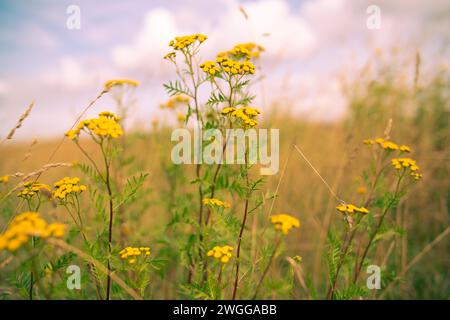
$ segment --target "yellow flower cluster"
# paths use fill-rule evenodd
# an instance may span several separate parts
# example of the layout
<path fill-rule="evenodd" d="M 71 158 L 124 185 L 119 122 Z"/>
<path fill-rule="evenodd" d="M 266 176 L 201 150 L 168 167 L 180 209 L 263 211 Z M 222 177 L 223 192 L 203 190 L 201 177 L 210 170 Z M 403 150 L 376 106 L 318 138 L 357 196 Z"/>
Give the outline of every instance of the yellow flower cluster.
<path fill-rule="evenodd" d="M 384 138 L 378 138 L 374 139 L 368 139 L 364 140 L 364 144 L 369 145 L 374 145 L 376 144 L 386 150 L 398 150 L 406 153 L 411 152 L 411 148 L 409 146 L 403 145 L 399 145 L 391 141 L 383 139 Z"/>
<path fill-rule="evenodd" d="M 73 130 L 69 130 L 66 134 L 67 137 L 72 140 L 77 139 L 82 129 L 86 129 L 89 133 L 97 136 L 101 139 L 106 138 L 117 138 L 123 134 L 122 128 L 118 122 L 121 119 L 111 112 L 106 111 L 100 113 L 98 118 L 91 119 L 85 120 L 80 122 L 77 127 Z"/>
<path fill-rule="evenodd" d="M 5 176 L 0 176 L 0 183 L 7 183 L 9 180 L 9 176 L 7 175 L 3 175 Z"/>
<path fill-rule="evenodd" d="M 173 96 L 167 101 L 167 102 L 160 105 L 160 108 L 163 109 L 167 108 L 168 109 L 174 109 L 181 105 L 185 105 L 188 104 L 190 99 L 189 96 L 182 94 L 177 94 Z"/>
<path fill-rule="evenodd" d="M 255 74 L 255 67 L 252 62 L 248 61 L 235 61 L 230 59 L 226 56 L 219 56 L 216 61 L 207 61 L 201 64 L 200 67 L 203 71 L 209 75 L 214 76 L 222 72 L 224 72 L 230 75 L 240 75 Z"/>
<path fill-rule="evenodd" d="M 246 106 L 245 106 L 238 109 L 237 109 L 233 107 L 227 107 L 223 109 L 221 113 L 224 115 L 230 115 L 240 120 L 246 125 L 250 127 L 253 127 L 257 125 L 257 121 L 254 119 L 258 114 L 259 116 L 260 112 L 257 108 L 253 108 Z"/>
<path fill-rule="evenodd" d="M 112 87 L 119 86 L 128 85 L 132 87 L 136 87 L 139 86 L 139 82 L 135 81 L 136 80 L 124 79 L 114 79 L 108 81 L 104 83 L 105 90 L 108 90 L 112 88 Z"/>
<path fill-rule="evenodd" d="M 287 235 L 290 229 L 294 228 L 299 228 L 300 226 L 300 221 L 296 218 L 292 216 L 285 214 L 279 214 L 277 215 L 273 215 L 270 217 L 271 223 L 275 225 L 274 226 L 276 230 L 280 230 L 284 235 Z"/>
<path fill-rule="evenodd" d="M 230 207 L 230 204 L 224 201 L 218 200 L 220 199 L 212 198 L 205 198 L 202 200 L 204 205 L 211 206 L 215 206 L 219 207 L 228 208 Z"/>
<path fill-rule="evenodd" d="M 37 212 L 26 212 L 17 216 L 11 223 L 6 231 L 2 234 L 0 234 L 0 250 L 7 249 L 10 251 L 15 251 L 28 241 L 30 237 L 38 237 L 42 238 L 55 237 L 63 237 L 65 230 L 65 225 L 58 223 L 47 224 L 45 220 L 41 218 Z"/>
<path fill-rule="evenodd" d="M 207 251 L 207 256 L 216 258 L 217 259 L 221 262 L 225 264 L 229 261 L 232 256 L 233 247 L 226 245 L 222 247 L 218 246 L 216 246 L 211 250 Z"/>
<path fill-rule="evenodd" d="M 143 256 L 145 257 L 150 255 L 150 248 L 148 247 L 127 247 L 125 248 L 119 252 L 120 258 L 123 260 L 127 260 L 129 264 L 133 264 L 135 263 L 138 256 Z"/>
<path fill-rule="evenodd" d="M 33 196 L 43 192 L 50 196 L 51 192 L 51 188 L 48 185 L 40 183 L 37 181 L 28 181 L 23 184 L 23 189 L 20 190 L 17 195 L 22 198 L 27 199 L 31 199 Z"/>
<path fill-rule="evenodd" d="M 265 50 L 264 49 L 263 47 L 254 43 L 246 43 L 242 44 L 239 44 L 233 47 L 231 50 L 219 53 L 217 57 L 223 57 L 226 56 L 235 58 L 233 59 L 238 59 L 243 58 L 247 60 L 254 58 L 258 58 L 259 57 L 261 52 Z"/>
<path fill-rule="evenodd" d="M 411 171 L 410 174 L 415 180 L 418 180 L 422 178 L 422 175 L 417 171 L 420 169 L 418 165 L 417 166 L 416 161 L 410 158 L 395 158 L 391 160 L 391 162 L 395 169 L 399 170 L 404 169 L 408 169 Z"/>
<path fill-rule="evenodd" d="M 170 52 L 163 57 L 163 58 L 167 60 L 174 61 L 176 57 L 176 52 Z"/>
<path fill-rule="evenodd" d="M 53 194 L 54 198 L 65 199 L 67 195 L 73 194 L 72 195 L 78 194 L 87 189 L 86 185 L 79 184 L 80 180 L 78 177 L 71 178 L 67 177 L 65 177 L 55 183 L 54 182 L 54 187 L 57 189 L 53 191 Z"/>
<path fill-rule="evenodd" d="M 175 37 L 175 39 L 170 41 L 169 46 L 173 47 L 175 51 L 176 50 L 181 50 L 191 45 L 197 41 L 201 44 L 203 42 L 207 39 L 207 36 L 206 36 L 202 34 L 195 34 L 191 35 L 178 37 Z"/>
<path fill-rule="evenodd" d="M 254 74 L 255 72 L 255 67 L 252 62 L 248 61 L 241 61 L 243 62 L 231 60 L 227 57 L 219 57 L 216 61 L 222 68 L 222 70 L 226 73 L 233 75 L 239 74 L 241 75 L 250 74 Z"/>
<path fill-rule="evenodd" d="M 220 72 L 219 68 L 217 66 L 215 61 L 206 61 L 200 65 L 200 67 L 204 72 L 213 76 Z"/>
<path fill-rule="evenodd" d="M 367 208 L 363 207 L 358 207 L 352 204 L 342 204 L 336 207 L 336 208 L 339 212 L 349 214 L 360 213 L 365 214 L 369 213 L 369 210 Z"/>

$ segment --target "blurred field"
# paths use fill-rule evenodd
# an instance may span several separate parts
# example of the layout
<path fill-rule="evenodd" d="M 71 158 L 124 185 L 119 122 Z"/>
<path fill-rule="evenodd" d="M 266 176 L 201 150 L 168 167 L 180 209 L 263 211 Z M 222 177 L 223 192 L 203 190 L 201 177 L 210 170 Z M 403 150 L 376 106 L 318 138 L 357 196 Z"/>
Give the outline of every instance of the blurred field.
<path fill-rule="evenodd" d="M 448 70 L 437 70 L 423 79 L 414 79 L 414 66 L 409 66 L 408 73 L 401 74 L 386 67 L 374 73 L 364 74 L 353 82 L 346 84 L 348 107 L 345 117 L 336 122 L 324 123 L 290 115 L 290 110 L 276 106 L 263 116 L 262 128 L 280 128 L 281 153 L 279 174 L 266 178 L 267 184 L 258 192 L 258 197 L 267 198 L 274 195 L 278 182 L 280 186 L 272 212 L 295 213 L 302 221 L 301 230 L 289 237 L 283 256 L 301 255 L 305 279 L 320 292 L 324 291 L 328 282 L 325 260 L 327 230 L 341 220 L 335 211 L 336 202 L 319 178 L 292 147 L 295 143 L 304 153 L 341 198 L 355 203 L 365 195 L 357 190 L 365 186 L 360 174 L 367 166 L 369 155 L 362 142 L 366 138 L 381 136 L 392 120 L 390 135 L 393 140 L 413 147 L 412 155 L 420 165 L 424 176 L 423 180 L 416 184 L 396 210 L 395 223 L 406 231 L 403 237 L 396 235 L 387 238 L 377 249 L 376 260 L 371 262 L 396 271 L 401 277 L 400 281 L 386 292 L 382 298 L 420 299 L 448 299 L 450 290 L 449 259 L 450 245 L 449 238 L 445 237 L 429 249 L 425 247 L 449 227 L 450 197 L 450 153 L 449 149 L 450 129 L 450 79 Z M 150 132 L 135 132 L 131 129 L 126 135 L 126 157 L 134 158 L 133 166 L 124 165 L 124 170 L 129 174 L 141 171 L 150 172 L 150 177 L 145 184 L 145 190 L 136 201 L 122 210 L 120 219 L 129 231 L 121 236 L 121 228 L 115 228 L 115 237 L 125 244 L 139 241 L 152 244 L 170 218 L 170 204 L 178 201 L 178 197 L 193 189 L 189 182 L 194 178 L 194 166 L 173 166 L 170 162 L 170 127 L 161 124 Z M 44 166 L 59 140 L 39 141 L 30 148 L 31 142 L 8 142 L 2 147 L 0 173 L 30 172 Z M 51 162 L 86 161 L 71 142 L 66 140 Z M 179 298 L 169 272 L 163 280 L 156 281 L 157 288 L 152 288 L 155 298 Z M 74 169 L 58 168 L 47 172 L 40 178 L 41 182 L 50 183 L 66 175 L 79 175 Z M 252 215 L 248 227 L 250 234 L 269 212 L 271 201 L 267 199 L 258 214 Z M 299 291 L 274 293 L 273 298 L 293 297 L 300 299 L 308 298 L 308 292 Z M 281 258 L 270 272 L 275 276 L 284 270 L 285 260 Z M 50 215 L 64 221 L 69 221 L 62 211 L 54 207 Z M 233 205 L 233 211 L 239 218 L 241 214 L 239 199 L 228 199 Z M 252 248 L 258 247 L 260 239 L 251 236 Z M 9 212 L 0 218 L 1 226 L 5 224 Z M 92 208 L 85 206 L 86 214 L 92 214 Z M 154 250 L 158 251 L 158 244 L 154 244 Z M 5 257 L 0 254 L 0 264 Z M 420 259 L 413 261 L 419 255 Z"/>

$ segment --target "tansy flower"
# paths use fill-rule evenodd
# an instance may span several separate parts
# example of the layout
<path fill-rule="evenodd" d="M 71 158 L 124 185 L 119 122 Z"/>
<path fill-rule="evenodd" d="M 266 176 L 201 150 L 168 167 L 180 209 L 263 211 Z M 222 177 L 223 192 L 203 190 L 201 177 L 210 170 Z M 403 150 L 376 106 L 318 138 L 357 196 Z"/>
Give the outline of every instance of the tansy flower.
<path fill-rule="evenodd" d="M 222 112 L 223 115 L 225 110 L 227 115 L 228 114 L 229 114 L 239 120 L 245 126 L 249 127 L 253 127 L 257 125 L 257 120 L 256 122 L 255 118 L 260 112 L 258 109 L 245 106 L 238 109 L 232 108 L 234 109 L 229 109 L 225 108 Z"/>
<path fill-rule="evenodd" d="M 207 38 L 208 37 L 202 34 L 194 34 L 192 35 L 176 37 L 175 38 L 175 39 L 170 41 L 169 46 L 173 47 L 175 51 L 176 50 L 183 50 L 183 49 L 188 47 L 195 43 L 197 40 L 199 44 L 200 44 L 204 42 Z"/>
<path fill-rule="evenodd" d="M 10 251 L 15 251 L 27 242 L 32 237 L 46 238 L 51 237 L 63 237 L 65 230 L 65 225 L 58 223 L 47 224 L 45 220 L 40 217 L 39 213 L 35 212 L 25 212 L 15 217 L 4 233 L 0 235 L 0 250 L 7 249 Z"/>
<path fill-rule="evenodd" d="M 67 177 L 64 177 L 64 178 L 54 183 L 54 187 L 56 188 L 53 192 L 53 197 L 59 199 L 64 199 L 69 195 L 76 195 L 87 189 L 86 185 L 79 184 L 80 180 L 78 177 L 71 178 Z"/>
<path fill-rule="evenodd" d="M 224 115 L 230 114 L 231 113 L 235 111 L 237 109 L 233 107 L 226 107 L 224 108 L 223 108 L 221 113 Z"/>
<path fill-rule="evenodd" d="M 222 71 L 230 75 L 235 75 L 240 74 L 238 75 L 254 74 L 255 72 L 255 67 L 252 62 L 248 61 L 241 61 L 243 62 L 231 60 L 227 57 L 223 56 L 225 57 L 218 57 L 216 61 L 218 65 L 222 68 Z"/>
<path fill-rule="evenodd" d="M 215 61 L 206 61 L 200 65 L 200 68 L 206 73 L 213 76 L 220 72 L 217 66 Z"/>
<path fill-rule="evenodd" d="M 277 215 L 273 215 L 270 217 L 271 223 L 275 225 L 274 226 L 276 230 L 280 230 L 284 235 L 287 235 L 291 228 L 299 228 L 300 226 L 300 221 L 296 218 L 292 216 L 285 214 L 279 214 Z"/>
<path fill-rule="evenodd" d="M 362 187 L 358 187 L 356 191 L 358 194 L 364 194 L 368 191 L 367 190 L 365 187 L 361 186 Z"/>
<path fill-rule="evenodd" d="M 264 49 L 263 47 L 254 43 L 246 43 L 242 44 L 239 44 L 233 47 L 231 50 L 219 53 L 217 57 L 228 57 L 239 60 L 240 59 L 250 60 L 250 59 L 259 57 L 261 52 L 265 50 Z"/>
<path fill-rule="evenodd" d="M 419 167 L 416 163 L 416 161 L 410 158 L 395 158 L 391 160 L 391 162 L 393 167 L 398 170 L 410 170 L 410 175 L 416 180 L 418 180 L 422 178 L 422 174 L 418 173 Z"/>
<path fill-rule="evenodd" d="M 107 81 L 104 85 L 106 91 L 107 90 L 108 90 L 115 86 L 119 86 L 128 85 L 132 87 L 136 87 L 139 86 L 139 82 L 135 81 L 136 80 L 124 79 L 115 79 Z"/>
<path fill-rule="evenodd" d="M 98 118 L 81 121 L 74 130 L 69 130 L 66 134 L 67 137 L 72 140 L 77 139 L 79 135 L 82 130 L 101 139 L 106 138 L 116 138 L 120 137 L 123 133 L 122 129 L 119 123 L 120 118 L 113 113 L 108 111 L 100 113 Z"/>
<path fill-rule="evenodd" d="M 23 188 L 19 191 L 17 195 L 22 198 L 27 199 L 31 199 L 31 198 L 39 193 L 42 193 L 48 196 L 52 195 L 51 194 L 51 189 L 48 185 L 40 183 L 37 181 L 28 181 L 23 184 Z"/>
<path fill-rule="evenodd" d="M 5 176 L 0 176 L 0 184 L 3 183 L 7 183 L 9 180 L 9 176 L 7 175 L 3 175 Z"/>
<path fill-rule="evenodd" d="M 408 146 L 404 145 L 400 145 L 399 149 L 400 151 L 408 153 L 411 152 L 411 148 Z"/>
<path fill-rule="evenodd" d="M 220 199 L 212 198 L 205 198 L 202 200 L 204 205 L 211 206 L 221 207 L 225 208 L 229 208 L 230 206 L 230 204 L 224 201 L 218 200 Z"/>
<path fill-rule="evenodd" d="M 123 260 L 127 260 L 129 264 L 135 264 L 136 261 L 139 256 L 144 257 L 150 256 L 150 248 L 148 247 L 126 247 L 119 252 L 120 258 Z"/>
<path fill-rule="evenodd" d="M 167 108 L 168 109 L 175 109 L 180 106 L 188 104 L 190 99 L 189 96 L 182 94 L 177 94 L 173 96 L 165 103 L 160 105 L 160 108 L 163 109 Z"/>
<path fill-rule="evenodd" d="M 392 141 L 386 140 L 383 138 L 378 138 L 374 139 L 367 139 L 362 142 L 368 146 L 377 144 L 378 145 L 382 148 L 389 151 L 398 150 L 402 151 L 403 152 L 409 152 L 410 148 L 404 145 L 400 147 L 395 143 Z"/>
<path fill-rule="evenodd" d="M 163 57 L 163 58 L 167 60 L 174 61 L 176 57 L 176 53 L 174 52 L 170 52 Z"/>
<path fill-rule="evenodd" d="M 220 260 L 221 263 L 225 264 L 229 262 L 229 261 L 232 256 L 233 247 L 226 245 L 222 247 L 218 246 L 216 246 L 211 250 L 207 251 L 207 256 L 216 258 L 216 259 Z"/>
<path fill-rule="evenodd" d="M 352 204 L 342 204 L 336 207 L 336 208 L 339 212 L 343 213 L 348 214 L 360 213 L 365 214 L 369 213 L 369 211 L 367 208 L 363 207 L 358 207 Z"/>

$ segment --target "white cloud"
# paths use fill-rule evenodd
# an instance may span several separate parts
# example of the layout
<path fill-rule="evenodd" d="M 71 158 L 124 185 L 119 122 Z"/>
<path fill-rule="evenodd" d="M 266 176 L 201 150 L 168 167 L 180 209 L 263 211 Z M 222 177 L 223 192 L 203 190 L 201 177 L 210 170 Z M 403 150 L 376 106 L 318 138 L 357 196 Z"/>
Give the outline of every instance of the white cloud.
<path fill-rule="evenodd" d="M 3 96 L 9 93 L 10 89 L 8 83 L 7 85 L 6 81 L 0 80 L 0 96 Z"/>
<path fill-rule="evenodd" d="M 70 90 L 86 88 L 94 83 L 95 76 L 97 72 L 95 71 L 89 71 L 87 67 L 83 66 L 82 61 L 74 57 L 67 56 L 60 59 L 57 65 L 57 67 L 44 73 L 42 77 L 43 82 L 46 86 L 53 87 L 69 89 Z"/>
<path fill-rule="evenodd" d="M 152 10 L 146 14 L 142 28 L 134 39 L 128 44 L 123 44 L 118 46 L 113 49 L 112 54 L 113 61 L 120 67 L 133 69 L 140 68 L 158 70 L 160 69 L 160 63 L 162 58 L 168 50 L 167 45 L 170 40 L 177 34 L 175 19 L 169 11 L 160 8 Z"/>

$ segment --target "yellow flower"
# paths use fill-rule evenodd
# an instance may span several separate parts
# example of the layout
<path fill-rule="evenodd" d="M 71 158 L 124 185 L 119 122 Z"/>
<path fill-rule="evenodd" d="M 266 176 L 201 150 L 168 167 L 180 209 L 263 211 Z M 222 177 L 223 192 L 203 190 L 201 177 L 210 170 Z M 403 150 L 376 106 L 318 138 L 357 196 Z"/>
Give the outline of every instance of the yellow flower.
<path fill-rule="evenodd" d="M 417 171 L 420 169 L 415 160 L 414 160 L 410 158 L 395 158 L 391 160 L 391 162 L 392 166 L 397 170 L 410 170 L 410 175 L 416 180 L 422 179 L 422 175 Z"/>
<path fill-rule="evenodd" d="M 174 52 L 170 52 L 163 57 L 163 58 L 167 60 L 174 61 L 176 57 L 176 53 Z"/>
<path fill-rule="evenodd" d="M 200 65 L 200 67 L 202 70 L 203 71 L 209 75 L 213 76 L 220 72 L 217 66 L 215 61 L 206 61 Z"/>
<path fill-rule="evenodd" d="M 218 260 L 222 263 L 224 264 L 228 263 L 230 259 L 232 256 L 233 247 L 226 245 L 222 247 L 216 246 L 212 249 L 207 252 L 207 256 L 216 258 Z"/>
<path fill-rule="evenodd" d="M 271 223 L 275 225 L 274 226 L 276 230 L 280 230 L 284 235 L 287 235 L 291 228 L 299 228 L 300 226 L 300 221 L 296 218 L 292 216 L 285 214 L 279 214 L 277 215 L 273 215 L 270 217 Z"/>
<path fill-rule="evenodd" d="M 85 185 L 79 184 L 80 180 L 78 177 L 68 178 L 70 177 L 64 177 L 64 178 L 54 183 L 54 187 L 56 188 L 53 192 L 53 197 L 57 199 L 64 199 L 69 195 L 76 195 L 88 189 Z"/>
<path fill-rule="evenodd" d="M 163 109 L 167 108 L 168 109 L 175 109 L 180 106 L 185 105 L 186 105 L 189 103 L 190 97 L 186 95 L 182 94 L 177 94 L 173 96 L 165 103 L 160 105 L 160 108 Z"/>
<path fill-rule="evenodd" d="M 232 58 L 238 60 L 242 59 L 247 60 L 249 60 L 253 58 L 257 58 L 261 55 L 259 54 L 264 51 L 263 47 L 254 43 L 245 43 L 243 44 L 239 44 L 233 47 L 231 50 L 219 53 L 217 57 L 225 57 Z"/>
<path fill-rule="evenodd" d="M 365 187 L 361 186 L 362 187 L 358 187 L 356 191 L 357 191 L 358 194 L 364 194 L 368 191 L 367 190 Z"/>
<path fill-rule="evenodd" d="M 122 260 L 127 260 L 128 264 L 133 264 L 137 261 L 137 257 L 141 256 L 145 258 L 146 257 L 150 255 L 150 248 L 148 247 L 130 247 L 130 246 L 123 249 L 119 252 L 119 255 Z"/>
<path fill-rule="evenodd" d="M 343 213 L 348 214 L 360 213 L 365 214 L 369 213 L 369 211 L 367 208 L 363 207 L 358 207 L 352 204 L 342 204 L 336 207 L 336 208 L 339 212 Z"/>
<path fill-rule="evenodd" d="M 190 35 L 177 37 L 169 42 L 169 46 L 173 47 L 175 51 L 176 50 L 182 50 L 185 48 L 187 48 L 196 42 L 200 44 L 204 42 L 207 38 L 208 37 L 202 34 L 192 34 L 194 35 Z"/>
<path fill-rule="evenodd" d="M 235 111 L 237 109 L 233 107 L 226 107 L 224 108 L 223 108 L 221 113 L 224 115 L 230 114 L 231 113 Z"/>
<path fill-rule="evenodd" d="M 51 190 L 50 186 L 41 183 L 37 181 L 28 181 L 23 184 L 23 188 L 18 192 L 17 196 L 26 199 L 31 199 L 31 198 L 39 193 L 42 193 L 46 195 L 51 195 Z"/>
<path fill-rule="evenodd" d="M 249 127 L 253 127 L 257 125 L 257 121 L 255 119 L 256 116 L 260 114 L 260 113 L 259 109 L 246 106 L 244 106 L 238 109 L 231 107 L 226 108 L 225 107 L 221 114 L 229 114 L 239 120 L 245 126 Z"/>
<path fill-rule="evenodd" d="M 5 176 L 0 176 L 0 183 L 7 183 L 9 180 L 9 176 L 7 175 L 3 175 Z"/>
<path fill-rule="evenodd" d="M 15 217 L 4 233 L 0 235 L 0 250 L 6 249 L 10 251 L 15 251 L 27 242 L 32 237 L 46 238 L 51 237 L 56 237 L 58 238 L 63 236 L 65 232 L 65 224 L 56 223 L 48 224 L 45 220 L 40 217 L 39 213 L 35 212 L 25 212 Z"/>
<path fill-rule="evenodd" d="M 212 198 L 205 198 L 202 200 L 204 205 L 211 206 L 221 207 L 225 208 L 229 208 L 230 206 L 230 204 L 224 201 L 218 200 L 220 199 Z"/>
<path fill-rule="evenodd" d="M 376 144 L 385 150 L 391 151 L 394 150 L 399 150 L 402 152 L 410 152 L 411 150 L 408 146 L 404 145 L 399 146 L 399 145 L 392 141 L 386 140 L 383 138 L 377 138 L 373 139 L 367 139 L 363 141 L 363 143 L 370 146 Z"/>
<path fill-rule="evenodd" d="M 408 146 L 404 145 L 400 145 L 399 149 L 400 151 L 408 153 L 411 152 L 411 148 Z"/>
<path fill-rule="evenodd" d="M 108 90 L 112 88 L 112 87 L 119 86 L 128 85 L 132 87 L 136 87 L 139 86 L 139 82 L 135 81 L 136 80 L 124 79 L 115 79 L 105 82 L 104 86 L 105 90 Z"/>
<path fill-rule="evenodd" d="M 252 62 L 248 61 L 235 61 L 230 59 L 226 56 L 220 56 L 216 59 L 216 63 L 222 68 L 222 71 L 232 76 L 233 75 L 238 75 L 254 74 L 255 72 L 255 67 Z M 208 63 L 212 63 L 214 62 L 210 62 Z"/>
<path fill-rule="evenodd" d="M 122 129 L 119 123 L 120 118 L 113 113 L 108 111 L 100 113 L 98 118 L 86 120 L 81 121 L 74 130 L 69 130 L 66 134 L 67 137 L 72 140 L 77 139 L 81 131 L 83 130 L 88 133 L 96 136 L 101 139 L 106 138 L 116 138 L 120 137 L 123 133 Z"/>

